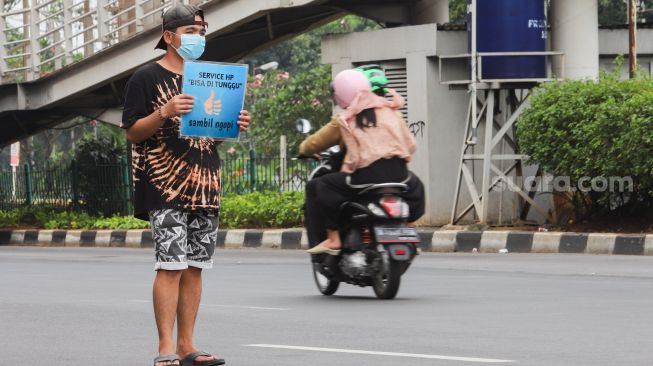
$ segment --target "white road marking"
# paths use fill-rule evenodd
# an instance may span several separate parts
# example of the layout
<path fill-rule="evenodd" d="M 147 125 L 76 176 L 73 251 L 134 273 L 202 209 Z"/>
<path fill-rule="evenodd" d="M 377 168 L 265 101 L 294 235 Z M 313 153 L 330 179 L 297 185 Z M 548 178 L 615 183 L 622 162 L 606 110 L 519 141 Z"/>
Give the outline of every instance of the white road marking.
<path fill-rule="evenodd" d="M 204 304 L 202 303 L 199 305 L 203 306 L 212 307 L 233 308 L 249 309 L 256 310 L 264 310 L 283 311 L 287 311 L 291 309 L 287 308 L 283 308 L 267 307 L 251 306 L 229 305 L 208 304 Z"/>
<path fill-rule="evenodd" d="M 288 308 L 265 307 L 254 306 L 232 305 L 209 304 L 201 303 L 200 302 L 200 306 L 209 307 L 232 308 L 240 309 L 259 310 L 283 311 L 288 311 L 292 309 Z M 141 303 L 152 303 L 152 300 L 130 300 L 130 302 Z"/>
<path fill-rule="evenodd" d="M 462 357 L 439 355 L 418 354 L 406 353 L 382 352 L 359 350 L 338 349 L 328 348 L 308 347 L 265 344 L 251 344 L 243 346 L 248 347 L 269 348 L 308 351 L 342 353 L 352 354 L 375 355 L 381 356 L 400 357 L 413 358 L 430 359 L 456 361 L 482 363 L 511 363 L 515 361 L 511 360 L 507 360 L 471 357 Z"/>

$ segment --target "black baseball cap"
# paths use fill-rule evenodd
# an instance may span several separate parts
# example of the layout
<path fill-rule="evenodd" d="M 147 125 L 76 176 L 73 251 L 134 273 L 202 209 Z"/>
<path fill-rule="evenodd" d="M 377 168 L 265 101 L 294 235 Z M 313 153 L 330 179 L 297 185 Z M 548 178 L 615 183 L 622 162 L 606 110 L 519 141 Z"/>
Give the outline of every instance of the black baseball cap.
<path fill-rule="evenodd" d="M 173 30 L 179 27 L 193 25 L 199 25 L 207 28 L 209 24 L 204 21 L 204 11 L 195 6 L 183 4 L 179 4 L 169 9 L 162 14 L 162 32 Z M 155 48 L 166 50 L 167 47 L 162 35 Z M 196 21 L 194 16 L 200 16 L 203 21 Z"/>

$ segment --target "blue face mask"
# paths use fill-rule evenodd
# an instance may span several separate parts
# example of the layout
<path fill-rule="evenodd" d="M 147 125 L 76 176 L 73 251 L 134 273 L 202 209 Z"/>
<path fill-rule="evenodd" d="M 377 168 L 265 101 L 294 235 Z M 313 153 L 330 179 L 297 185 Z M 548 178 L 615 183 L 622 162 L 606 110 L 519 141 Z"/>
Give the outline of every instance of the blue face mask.
<path fill-rule="evenodd" d="M 180 35 L 181 39 L 181 44 L 179 48 L 175 48 L 176 52 L 186 61 L 192 61 L 196 60 L 203 54 L 205 47 L 205 36 L 186 34 Z"/>

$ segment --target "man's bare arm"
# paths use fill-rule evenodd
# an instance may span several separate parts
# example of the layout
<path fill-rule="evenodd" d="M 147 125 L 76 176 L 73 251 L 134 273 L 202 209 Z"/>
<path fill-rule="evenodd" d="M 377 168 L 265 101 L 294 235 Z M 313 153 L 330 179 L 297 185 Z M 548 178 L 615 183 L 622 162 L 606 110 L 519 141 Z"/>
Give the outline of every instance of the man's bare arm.
<path fill-rule="evenodd" d="M 145 117 L 138 120 L 130 127 L 126 131 L 127 140 L 133 143 L 139 143 L 146 140 L 155 134 L 164 123 L 166 119 L 179 115 L 188 113 L 192 110 L 194 102 L 193 97 L 187 94 L 179 94 L 168 101 L 164 106 Z"/>

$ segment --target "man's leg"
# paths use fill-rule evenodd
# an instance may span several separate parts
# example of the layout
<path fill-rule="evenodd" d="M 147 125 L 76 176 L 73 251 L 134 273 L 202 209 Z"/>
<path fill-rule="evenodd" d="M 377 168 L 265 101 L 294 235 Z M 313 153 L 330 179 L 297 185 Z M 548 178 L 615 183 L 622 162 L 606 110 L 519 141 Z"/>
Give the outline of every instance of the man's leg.
<path fill-rule="evenodd" d="M 150 220 L 155 244 L 156 260 L 155 268 L 157 272 L 153 288 L 153 301 L 155 317 L 159 338 L 159 355 L 169 355 L 175 353 L 173 338 L 173 331 L 178 305 L 180 284 L 183 273 L 188 266 L 186 256 L 187 239 L 186 220 L 187 214 L 177 210 L 163 209 L 150 211 Z M 157 366 L 171 365 L 171 362 L 160 362 Z M 179 364 L 175 361 L 174 365 Z"/>
<path fill-rule="evenodd" d="M 174 354 L 175 350 L 173 340 L 173 331 L 178 305 L 180 279 L 184 271 L 173 271 L 159 270 L 156 275 L 153 290 L 153 298 L 155 318 L 158 331 L 159 341 L 159 355 L 167 355 Z M 170 365 L 170 362 L 163 362 L 156 366 Z"/>
<path fill-rule="evenodd" d="M 211 269 L 213 264 L 212 257 L 216 246 L 218 225 L 218 216 L 212 213 L 202 212 L 191 212 L 188 216 L 188 252 L 187 256 L 189 267 L 182 275 L 179 285 L 179 300 L 177 310 L 177 353 L 182 359 L 192 352 L 198 351 L 193 342 L 193 334 L 201 297 L 202 287 L 202 269 Z M 214 356 L 199 356 L 194 360 L 202 362 L 214 359 Z"/>
<path fill-rule="evenodd" d="M 193 333 L 201 297 L 202 287 L 201 268 L 190 267 L 182 274 L 179 286 L 179 294 L 180 296 L 176 312 L 178 323 L 177 354 L 183 358 L 186 355 L 197 350 L 193 343 Z M 210 357 L 200 356 L 197 361 L 212 359 Z"/>

